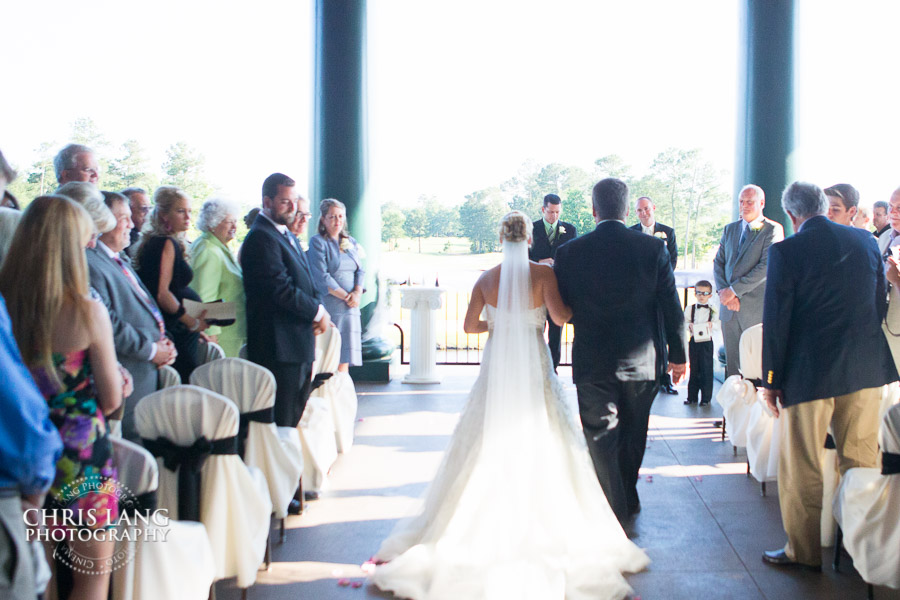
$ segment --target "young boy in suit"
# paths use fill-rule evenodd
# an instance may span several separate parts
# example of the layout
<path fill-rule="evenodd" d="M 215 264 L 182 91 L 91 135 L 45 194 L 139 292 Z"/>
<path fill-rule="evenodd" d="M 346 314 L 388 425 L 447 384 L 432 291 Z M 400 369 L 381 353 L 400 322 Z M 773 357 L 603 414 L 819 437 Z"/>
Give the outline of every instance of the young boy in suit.
<path fill-rule="evenodd" d="M 688 350 L 690 369 L 690 375 L 688 389 L 688 396 L 684 403 L 686 405 L 697 404 L 699 395 L 699 406 L 709 406 L 712 397 L 713 381 L 713 347 L 712 336 L 713 328 L 718 326 L 718 315 L 714 308 L 708 304 L 712 293 L 712 286 L 710 282 L 705 280 L 700 280 L 695 285 L 696 304 L 685 308 L 685 319 L 688 330 Z"/>

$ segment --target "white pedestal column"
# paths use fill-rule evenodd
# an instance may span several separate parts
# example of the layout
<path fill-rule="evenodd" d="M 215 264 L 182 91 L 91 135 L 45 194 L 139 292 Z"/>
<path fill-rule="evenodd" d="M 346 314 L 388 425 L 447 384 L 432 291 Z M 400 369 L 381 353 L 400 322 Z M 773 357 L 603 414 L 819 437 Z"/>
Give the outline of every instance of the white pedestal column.
<path fill-rule="evenodd" d="M 443 289 L 435 287 L 406 287 L 401 290 L 401 307 L 412 310 L 410 339 L 410 372 L 403 378 L 402 383 L 432 384 L 441 382 L 436 373 L 436 326 L 435 311 L 441 307 Z"/>

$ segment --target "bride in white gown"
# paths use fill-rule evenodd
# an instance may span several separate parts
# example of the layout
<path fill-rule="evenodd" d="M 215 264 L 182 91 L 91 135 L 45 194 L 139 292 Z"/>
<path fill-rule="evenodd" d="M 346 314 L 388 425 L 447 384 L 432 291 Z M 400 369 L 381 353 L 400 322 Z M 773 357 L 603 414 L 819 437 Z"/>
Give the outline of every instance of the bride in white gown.
<path fill-rule="evenodd" d="M 527 260 L 532 224 L 524 213 L 512 211 L 501 222 L 502 264 L 484 273 L 475 286 L 466 318 L 467 333 L 490 332 L 479 374 L 439 470 L 425 495 L 423 511 L 417 516 L 400 522 L 375 555 L 380 564 L 371 578 L 379 588 L 412 600 L 590 600 L 623 598 L 632 591 L 621 573 L 641 571 L 650 561 L 643 551 L 628 540 L 610 507 L 593 470 L 574 400 L 567 398 L 553 370 L 550 354 L 542 333 L 547 310 L 555 323 L 564 324 L 572 313 L 562 302 L 552 269 Z M 483 308 L 488 321 L 479 320 Z"/>

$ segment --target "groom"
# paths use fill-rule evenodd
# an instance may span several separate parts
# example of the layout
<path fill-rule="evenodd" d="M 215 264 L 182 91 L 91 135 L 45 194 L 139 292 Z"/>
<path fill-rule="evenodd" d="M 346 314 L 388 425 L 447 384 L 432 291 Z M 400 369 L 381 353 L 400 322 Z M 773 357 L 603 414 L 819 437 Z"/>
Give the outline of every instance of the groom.
<path fill-rule="evenodd" d="M 563 299 L 573 310 L 573 378 L 576 386 L 582 424 L 598 478 L 612 508 L 621 524 L 641 509 L 636 484 L 645 449 L 650 409 L 658 390 L 656 350 L 661 330 L 665 332 L 669 353 L 669 369 L 676 384 L 685 374 L 685 354 L 683 313 L 676 293 L 674 276 L 665 244 L 662 240 L 629 229 L 624 222 L 628 209 L 628 187 L 622 180 L 608 178 L 597 183 L 592 191 L 593 215 L 597 226 L 595 230 L 558 248 L 554 267 Z"/>

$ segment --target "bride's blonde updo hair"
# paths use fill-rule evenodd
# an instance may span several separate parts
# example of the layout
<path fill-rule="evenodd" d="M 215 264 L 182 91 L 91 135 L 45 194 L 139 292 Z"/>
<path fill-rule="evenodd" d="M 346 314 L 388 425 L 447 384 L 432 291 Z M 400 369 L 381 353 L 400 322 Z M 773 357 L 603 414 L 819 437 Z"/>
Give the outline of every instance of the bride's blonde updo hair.
<path fill-rule="evenodd" d="M 500 229 L 500 241 L 519 242 L 528 240 L 532 233 L 532 222 L 526 214 L 517 210 L 513 210 L 505 215 L 501 220 Z"/>

